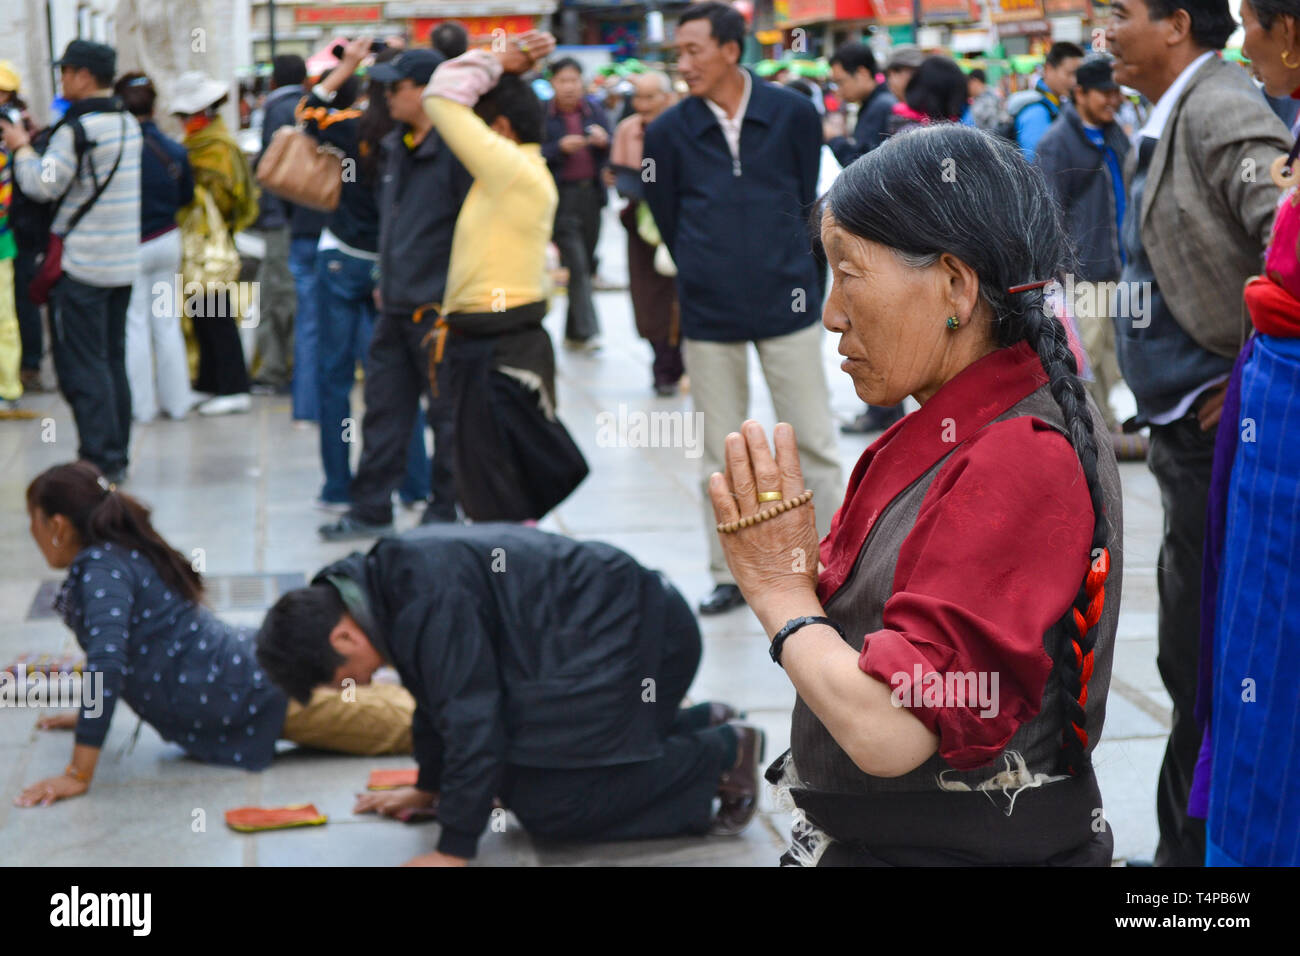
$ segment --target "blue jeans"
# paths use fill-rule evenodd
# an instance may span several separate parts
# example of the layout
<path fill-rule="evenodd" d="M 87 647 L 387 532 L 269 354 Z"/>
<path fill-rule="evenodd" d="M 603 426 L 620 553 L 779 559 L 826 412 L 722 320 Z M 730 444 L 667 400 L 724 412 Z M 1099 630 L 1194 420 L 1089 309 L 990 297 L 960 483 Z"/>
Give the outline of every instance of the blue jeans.
<path fill-rule="evenodd" d="M 361 441 L 361 420 L 351 416 L 350 399 L 357 361 L 365 362 L 374 326 L 372 263 L 336 250 L 325 250 L 317 256 L 315 283 L 321 309 L 316 352 L 320 419 L 320 448 L 325 480 L 321 496 L 326 502 L 349 503 L 352 477 L 348 443 Z M 417 414 L 406 456 L 406 473 L 399 494 L 404 502 L 426 501 L 430 494 L 431 469 L 424 441 L 425 418 Z"/>
<path fill-rule="evenodd" d="M 294 332 L 292 390 L 292 417 L 296 420 L 316 422 L 319 418 L 317 370 L 317 352 L 319 332 L 319 314 L 316 285 L 316 265 L 318 237 L 292 237 L 290 245 L 289 270 L 293 278 L 297 302 L 293 328 Z"/>

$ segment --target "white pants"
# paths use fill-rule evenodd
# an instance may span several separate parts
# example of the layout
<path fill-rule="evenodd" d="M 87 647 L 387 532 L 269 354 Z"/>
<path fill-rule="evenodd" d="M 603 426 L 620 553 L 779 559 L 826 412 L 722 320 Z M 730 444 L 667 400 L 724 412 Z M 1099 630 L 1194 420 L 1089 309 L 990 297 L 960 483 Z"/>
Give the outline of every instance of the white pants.
<path fill-rule="evenodd" d="M 821 352 L 822 326 L 819 320 L 794 333 L 754 341 L 761 367 L 770 391 L 777 419 L 794 427 L 805 485 L 813 490 L 818 534 L 824 536 L 828 532 L 831 518 L 842 502 L 844 492 L 834 420 Z M 738 429 L 749 414 L 749 342 L 716 342 L 687 339 L 683 341 L 683 360 L 690 379 L 690 393 L 695 410 L 703 415 L 703 436 L 701 461 L 705 531 L 710 553 L 710 572 L 716 584 L 735 583 L 723 555 L 707 485 L 710 474 L 725 471 L 725 436 Z"/>
<path fill-rule="evenodd" d="M 182 303 L 175 302 L 174 286 L 181 262 L 181 235 L 178 228 L 141 244 L 139 272 L 133 284 L 127 317 L 126 338 L 126 363 L 132 398 L 133 418 L 138 421 L 149 421 L 157 416 L 160 409 L 174 419 L 184 418 L 193 403 L 186 352 L 179 312 Z M 155 295 L 154 286 L 161 283 L 167 290 Z"/>

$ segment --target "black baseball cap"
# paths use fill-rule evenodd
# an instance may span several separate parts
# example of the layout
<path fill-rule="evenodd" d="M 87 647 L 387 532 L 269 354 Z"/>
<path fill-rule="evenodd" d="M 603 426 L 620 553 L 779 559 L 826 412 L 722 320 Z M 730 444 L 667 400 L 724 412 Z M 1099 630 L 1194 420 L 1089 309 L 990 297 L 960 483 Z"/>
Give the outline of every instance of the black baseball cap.
<path fill-rule="evenodd" d="M 1091 56 L 1084 60 L 1077 69 L 1076 78 L 1076 83 L 1079 88 L 1087 90 L 1110 91 L 1116 90 L 1120 88 L 1113 77 L 1112 60 L 1106 56 Z"/>
<path fill-rule="evenodd" d="M 77 39 L 68 44 L 62 57 L 53 64 L 57 67 L 86 68 L 98 76 L 113 76 L 116 72 L 116 50 L 108 45 L 87 40 Z"/>
<path fill-rule="evenodd" d="M 383 83 L 394 83 L 404 79 L 409 79 L 420 85 L 427 84 L 438 65 L 444 61 L 444 56 L 435 50 L 424 48 L 417 48 L 404 51 L 393 60 L 373 65 L 368 72 L 368 78 Z"/>

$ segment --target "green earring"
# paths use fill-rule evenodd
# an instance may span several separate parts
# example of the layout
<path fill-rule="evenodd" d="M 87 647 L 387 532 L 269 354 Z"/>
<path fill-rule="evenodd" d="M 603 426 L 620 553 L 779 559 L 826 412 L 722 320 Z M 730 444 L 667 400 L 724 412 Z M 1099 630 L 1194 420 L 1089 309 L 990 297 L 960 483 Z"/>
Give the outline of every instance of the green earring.
<path fill-rule="evenodd" d="M 961 326 L 958 318 L 956 315 L 952 315 L 947 318 L 946 322 L 947 328 L 951 331 L 955 331 Z"/>

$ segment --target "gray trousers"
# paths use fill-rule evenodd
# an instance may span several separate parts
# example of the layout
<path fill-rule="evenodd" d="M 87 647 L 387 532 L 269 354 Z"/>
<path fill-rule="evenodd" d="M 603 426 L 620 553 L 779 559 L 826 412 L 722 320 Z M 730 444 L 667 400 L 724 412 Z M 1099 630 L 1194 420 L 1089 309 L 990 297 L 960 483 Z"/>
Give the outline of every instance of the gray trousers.
<path fill-rule="evenodd" d="M 821 354 L 822 326 L 817 321 L 791 334 L 753 341 L 778 420 L 790 423 L 795 431 L 805 484 L 813 490 L 818 534 L 823 536 L 828 532 L 831 518 L 842 502 L 844 489 L 828 386 Z M 716 584 L 734 584 L 715 529 L 716 523 L 707 487 L 710 474 L 725 471 L 725 435 L 738 429 L 749 413 L 749 342 L 718 342 L 684 339 L 683 352 L 694 410 L 702 416 L 701 484 L 703 491 L 703 512 L 710 557 L 710 572 Z M 817 555 L 807 557 L 815 565 Z"/>
<path fill-rule="evenodd" d="M 287 227 L 259 232 L 265 240 L 265 253 L 258 267 L 257 278 L 259 285 L 259 320 L 255 336 L 254 378 L 259 382 L 277 386 L 287 385 L 290 380 L 293 345 L 293 327 L 296 304 L 295 286 L 289 268 L 290 231 Z"/>
<path fill-rule="evenodd" d="M 1094 379 L 1084 383 L 1102 415 L 1108 429 L 1115 431 L 1119 425 L 1109 399 L 1112 388 L 1122 380 L 1117 358 L 1114 322 L 1107 312 L 1105 301 L 1099 296 L 1094 296 L 1091 303 L 1101 307 L 1090 311 L 1085 296 L 1076 297 L 1075 312 L 1081 343 L 1087 355 Z"/>

